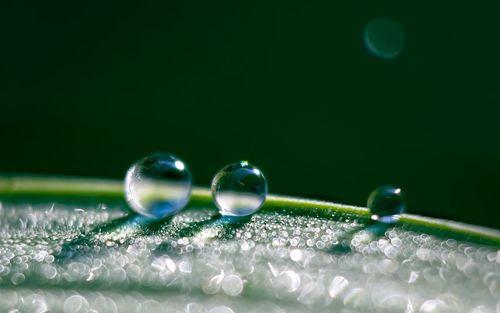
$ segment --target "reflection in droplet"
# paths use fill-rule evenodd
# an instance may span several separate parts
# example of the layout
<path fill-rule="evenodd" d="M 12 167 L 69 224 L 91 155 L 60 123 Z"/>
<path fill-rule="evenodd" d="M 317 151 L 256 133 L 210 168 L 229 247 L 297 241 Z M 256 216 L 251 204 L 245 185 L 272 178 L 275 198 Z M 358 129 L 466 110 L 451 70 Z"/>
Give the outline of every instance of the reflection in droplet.
<path fill-rule="evenodd" d="M 392 19 L 385 17 L 377 18 L 369 22 L 364 31 L 364 39 L 366 46 L 371 53 L 380 58 L 387 59 L 391 59 L 397 57 L 401 52 L 404 47 L 406 39 L 405 33 L 401 25 Z"/>

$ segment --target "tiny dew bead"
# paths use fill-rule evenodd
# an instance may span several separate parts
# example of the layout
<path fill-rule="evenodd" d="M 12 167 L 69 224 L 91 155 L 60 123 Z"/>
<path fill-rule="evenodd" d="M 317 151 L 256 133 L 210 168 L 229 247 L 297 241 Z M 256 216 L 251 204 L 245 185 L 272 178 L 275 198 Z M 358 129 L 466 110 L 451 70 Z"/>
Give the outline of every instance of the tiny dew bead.
<path fill-rule="evenodd" d="M 400 214 L 404 213 L 406 209 L 403 194 L 400 188 L 389 186 L 381 186 L 372 191 L 368 198 L 367 205 L 370 210 L 371 216 L 372 219 L 384 223 L 393 223 L 399 221 Z"/>

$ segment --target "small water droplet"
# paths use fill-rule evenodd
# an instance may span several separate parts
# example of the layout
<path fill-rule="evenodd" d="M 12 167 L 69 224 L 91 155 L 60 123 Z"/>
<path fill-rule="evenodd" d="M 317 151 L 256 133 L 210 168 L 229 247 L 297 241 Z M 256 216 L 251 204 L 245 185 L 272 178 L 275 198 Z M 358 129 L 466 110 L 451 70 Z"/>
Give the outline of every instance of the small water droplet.
<path fill-rule="evenodd" d="M 385 59 L 391 59 L 397 57 L 401 52 L 404 47 L 406 39 L 404 30 L 398 22 L 386 17 L 382 17 L 380 18 L 376 18 L 369 22 L 364 31 L 364 39 L 366 46 L 371 53 L 380 58 Z"/>
<path fill-rule="evenodd" d="M 301 281 L 300 275 L 299 275 L 295 272 L 291 270 L 287 270 L 280 273 L 279 274 L 276 278 L 272 280 L 273 287 L 277 290 L 280 291 L 287 291 L 285 292 L 290 293 L 294 292 L 299 289 Z"/>
<path fill-rule="evenodd" d="M 290 251 L 290 259 L 293 261 L 297 262 L 301 260 L 302 258 L 302 251 L 298 249 L 294 249 Z"/>
<path fill-rule="evenodd" d="M 202 287 L 203 291 L 207 294 L 216 294 L 219 290 L 221 286 L 221 284 L 224 278 L 224 272 L 225 271 L 221 270 L 220 274 L 214 276 L 208 280 L 208 282 Z"/>
<path fill-rule="evenodd" d="M 229 275 L 224 278 L 222 282 L 222 286 L 221 286 L 225 294 L 229 296 L 236 296 L 240 295 L 244 287 L 243 281 L 242 280 L 239 276 L 235 275 Z"/>
<path fill-rule="evenodd" d="M 345 277 L 341 276 L 335 276 L 332 281 L 328 289 L 328 292 L 331 297 L 334 298 L 338 297 L 348 286 L 349 282 Z"/>
<path fill-rule="evenodd" d="M 259 169 L 245 161 L 232 164 L 225 167 L 216 174 L 212 182 L 212 195 L 221 215 L 228 216 L 246 216 L 255 213 L 263 204 L 266 198 L 268 190 L 266 179 L 263 174 Z"/>
<path fill-rule="evenodd" d="M 25 279 L 25 275 L 21 273 L 14 273 L 11 278 L 11 282 L 15 285 L 19 285 L 23 283 Z"/>
<path fill-rule="evenodd" d="M 370 210 L 371 216 L 373 220 L 379 221 L 383 223 L 393 223 L 398 221 L 400 216 L 404 212 L 406 208 L 402 192 L 400 188 L 393 187 L 387 186 L 381 186 L 374 190 L 369 196 L 368 200 L 367 205 Z"/>
<path fill-rule="evenodd" d="M 183 273 L 191 273 L 192 269 L 192 264 L 188 261 L 181 261 L 179 264 L 179 270 Z"/>
<path fill-rule="evenodd" d="M 192 186 L 192 180 L 190 171 L 184 163 L 173 155 L 162 153 L 158 153 L 146 157 L 131 166 L 127 173 L 125 181 L 125 188 L 126 198 L 129 205 L 135 212 L 148 217 L 159 218 L 174 214 L 181 210 L 188 202 Z"/>
<path fill-rule="evenodd" d="M 86 298 L 80 295 L 72 295 L 65 300 L 63 305 L 63 309 L 64 313 L 74 313 L 87 312 L 89 308 L 89 304 Z"/>

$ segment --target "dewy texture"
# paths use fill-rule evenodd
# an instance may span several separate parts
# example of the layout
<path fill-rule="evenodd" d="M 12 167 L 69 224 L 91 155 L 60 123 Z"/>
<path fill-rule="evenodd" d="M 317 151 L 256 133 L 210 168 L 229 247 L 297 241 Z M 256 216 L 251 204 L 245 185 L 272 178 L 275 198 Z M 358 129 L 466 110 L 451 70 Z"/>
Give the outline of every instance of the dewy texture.
<path fill-rule="evenodd" d="M 286 208 L 262 210 L 245 220 L 232 220 L 220 217 L 213 206 L 193 205 L 172 218 L 150 224 L 141 218 L 130 214 L 122 203 L 75 203 L 65 202 L 23 203 L 18 201 L 1 204 L 0 215 L 0 312 L 190 312 L 228 313 L 233 312 L 337 312 L 341 313 L 368 312 L 442 312 L 459 313 L 500 312 L 500 247 L 475 244 L 414 231 L 398 225 L 385 226 L 352 216 L 337 213 L 321 214 L 315 211 L 296 211 Z"/>

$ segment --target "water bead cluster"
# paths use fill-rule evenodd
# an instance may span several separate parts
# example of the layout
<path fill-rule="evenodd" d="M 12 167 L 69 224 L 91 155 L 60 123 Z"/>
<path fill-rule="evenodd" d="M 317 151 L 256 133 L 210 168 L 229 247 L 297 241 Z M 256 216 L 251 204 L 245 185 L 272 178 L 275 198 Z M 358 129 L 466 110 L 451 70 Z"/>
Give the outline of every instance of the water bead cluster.
<path fill-rule="evenodd" d="M 172 154 L 162 153 L 156 153 L 145 157 L 132 165 L 127 172 L 125 179 L 125 192 L 127 203 L 135 212 L 148 218 L 159 219 L 173 215 L 183 209 L 189 201 L 192 188 L 192 175 L 185 162 Z M 266 199 L 268 192 L 267 180 L 261 170 L 246 161 L 241 161 L 226 166 L 216 173 L 212 181 L 211 190 L 213 200 L 222 216 L 239 217 L 252 215 L 262 207 Z M 370 210 L 372 219 L 384 223 L 396 223 L 406 208 L 401 189 L 389 186 L 380 186 L 369 195 L 367 205 Z"/>
<path fill-rule="evenodd" d="M 191 194 L 192 184 L 192 175 L 185 162 L 173 155 L 165 153 L 157 153 L 145 157 L 132 165 L 127 172 L 125 180 L 125 193 L 127 202 L 134 211 L 146 217 L 158 219 L 173 215 L 183 209 L 188 202 Z M 224 167 L 214 176 L 212 184 L 212 195 L 221 215 L 238 217 L 250 215 L 256 212 L 264 203 L 268 192 L 267 181 L 261 170 L 245 161 L 241 161 Z"/>

